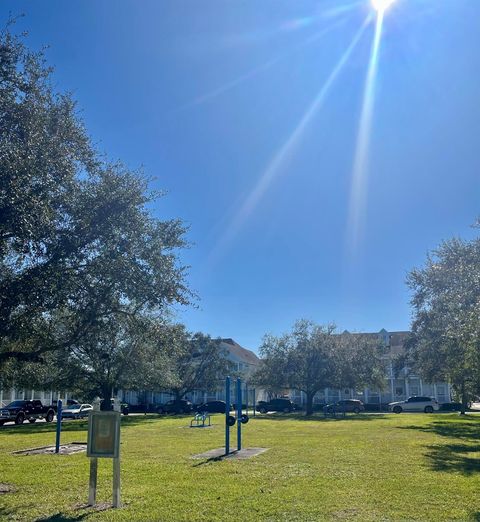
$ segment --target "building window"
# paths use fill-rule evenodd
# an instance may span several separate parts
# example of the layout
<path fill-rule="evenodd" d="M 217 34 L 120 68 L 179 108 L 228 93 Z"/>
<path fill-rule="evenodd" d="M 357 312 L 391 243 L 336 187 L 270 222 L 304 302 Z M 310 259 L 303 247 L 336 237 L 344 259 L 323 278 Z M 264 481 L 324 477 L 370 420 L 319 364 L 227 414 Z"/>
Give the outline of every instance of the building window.
<path fill-rule="evenodd" d="M 396 395 L 399 396 L 403 395 L 404 391 L 403 393 L 403 388 L 401 387 L 396 387 L 395 392 Z"/>

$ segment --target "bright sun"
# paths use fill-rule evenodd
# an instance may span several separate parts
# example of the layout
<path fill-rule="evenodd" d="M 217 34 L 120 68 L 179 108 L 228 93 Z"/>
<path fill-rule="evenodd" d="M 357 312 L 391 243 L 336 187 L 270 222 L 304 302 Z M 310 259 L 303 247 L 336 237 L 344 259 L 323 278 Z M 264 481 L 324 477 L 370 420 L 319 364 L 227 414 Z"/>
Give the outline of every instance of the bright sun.
<path fill-rule="evenodd" d="M 393 4 L 395 0 L 371 0 L 373 8 L 380 13 L 383 13 Z"/>

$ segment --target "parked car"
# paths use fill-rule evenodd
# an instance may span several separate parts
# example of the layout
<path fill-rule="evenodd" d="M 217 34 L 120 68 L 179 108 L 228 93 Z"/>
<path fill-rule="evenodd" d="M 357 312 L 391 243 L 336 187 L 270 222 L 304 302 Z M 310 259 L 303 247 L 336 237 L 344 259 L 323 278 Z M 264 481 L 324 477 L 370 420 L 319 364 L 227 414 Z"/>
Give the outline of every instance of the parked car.
<path fill-rule="evenodd" d="M 164 414 L 168 413 L 177 414 L 177 413 L 182 414 L 189 413 L 193 411 L 193 406 L 191 402 L 187 400 L 171 400 L 164 404 L 160 405 L 157 409 L 158 414 Z"/>
<path fill-rule="evenodd" d="M 55 415 L 54 409 L 49 406 L 44 406 L 40 400 L 17 400 L 0 409 L 0 426 L 7 422 L 14 422 L 18 425 L 22 424 L 26 419 L 31 423 L 35 423 L 37 419 L 45 419 L 46 422 L 52 422 Z"/>
<path fill-rule="evenodd" d="M 72 406 L 78 405 L 82 404 L 77 400 L 71 399 L 67 399 L 66 404 L 64 400 L 63 403 L 63 408 L 68 408 Z M 55 411 L 56 414 L 57 410 L 57 401 L 54 401 L 51 405 L 50 407 Z"/>
<path fill-rule="evenodd" d="M 219 413 L 226 413 L 226 402 L 221 400 L 215 400 L 213 401 L 209 401 L 205 403 L 201 404 L 196 407 L 196 412 Z M 230 405 L 230 410 L 232 410 L 232 405 Z"/>
<path fill-rule="evenodd" d="M 434 411 L 438 411 L 440 407 L 436 399 L 429 397 L 419 396 L 409 397 L 406 401 L 400 401 L 389 403 L 389 410 L 394 412 L 398 414 L 404 411 L 409 412 L 418 412 L 433 413 Z"/>
<path fill-rule="evenodd" d="M 123 415 L 128 415 L 129 413 L 129 404 L 127 403 L 123 403 L 123 401 L 120 405 L 120 410 Z M 113 409 L 114 402 L 114 398 L 111 398 L 111 401 L 112 407 Z"/>
<path fill-rule="evenodd" d="M 325 407 L 328 413 L 332 413 L 335 409 L 336 412 L 352 412 L 357 414 L 361 412 L 365 411 L 365 407 L 362 401 L 353 399 L 343 399 L 345 400 L 340 400 L 335 403 L 325 405 Z"/>
<path fill-rule="evenodd" d="M 89 404 L 76 404 L 70 406 L 62 411 L 62 418 L 69 418 L 78 419 L 87 417 L 89 412 L 93 410 L 93 406 Z"/>
<path fill-rule="evenodd" d="M 255 409 L 261 413 L 266 413 L 270 411 L 278 411 L 282 412 L 289 413 L 295 410 L 295 405 L 290 399 L 286 398 L 276 398 L 269 401 L 259 401 Z"/>

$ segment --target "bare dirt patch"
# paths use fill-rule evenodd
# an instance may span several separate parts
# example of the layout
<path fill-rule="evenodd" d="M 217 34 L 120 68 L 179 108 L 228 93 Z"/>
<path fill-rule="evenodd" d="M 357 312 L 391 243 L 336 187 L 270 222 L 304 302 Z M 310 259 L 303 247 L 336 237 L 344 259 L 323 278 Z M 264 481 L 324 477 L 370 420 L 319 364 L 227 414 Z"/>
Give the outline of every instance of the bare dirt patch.
<path fill-rule="evenodd" d="M 95 506 L 91 506 L 87 504 L 75 504 L 74 509 L 78 511 L 83 510 L 93 511 L 96 512 L 105 511 L 111 509 L 113 509 L 112 504 L 112 503 L 105 502 L 102 502 L 95 504 Z"/>
<path fill-rule="evenodd" d="M 225 455 L 225 448 L 223 447 L 192 456 L 193 459 L 224 460 L 222 459 L 239 460 L 243 460 L 251 458 L 261 454 L 268 450 L 270 448 L 245 448 L 241 450 L 232 450 L 229 455 Z"/>
<path fill-rule="evenodd" d="M 16 487 L 11 484 L 4 483 L 0 483 L 0 495 L 3 494 L 12 493 L 16 491 Z"/>
<path fill-rule="evenodd" d="M 86 451 L 87 445 L 86 443 L 73 442 L 73 443 L 64 444 L 60 445 L 59 450 L 59 454 L 64 455 L 68 455 L 81 452 Z M 55 454 L 55 446 L 53 445 L 51 446 L 46 446 L 35 448 L 26 449 L 13 452 L 13 454 L 18 455 L 25 455 L 48 454 Z"/>

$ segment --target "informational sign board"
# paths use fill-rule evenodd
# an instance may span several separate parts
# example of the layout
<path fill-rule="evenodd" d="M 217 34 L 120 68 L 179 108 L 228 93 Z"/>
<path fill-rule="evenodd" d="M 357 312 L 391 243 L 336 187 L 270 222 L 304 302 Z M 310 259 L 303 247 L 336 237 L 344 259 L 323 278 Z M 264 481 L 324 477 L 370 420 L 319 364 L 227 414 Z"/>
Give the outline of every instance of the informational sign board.
<path fill-rule="evenodd" d="M 90 411 L 89 416 L 87 450 L 87 457 L 108 458 L 119 458 L 120 432 L 120 413 L 115 411 Z"/>

